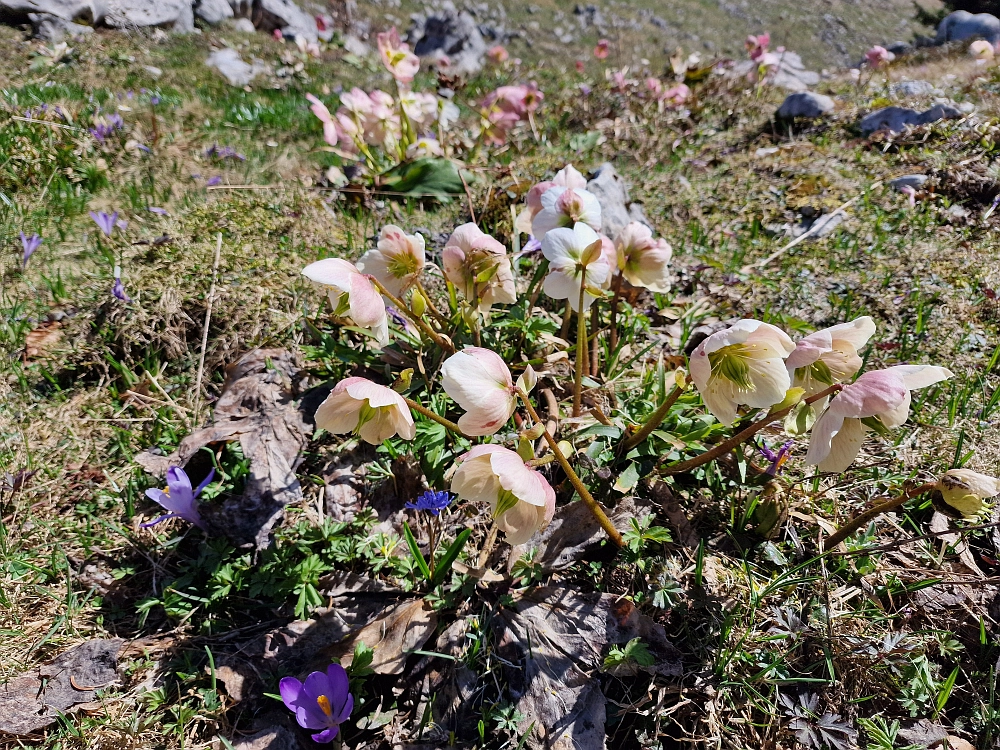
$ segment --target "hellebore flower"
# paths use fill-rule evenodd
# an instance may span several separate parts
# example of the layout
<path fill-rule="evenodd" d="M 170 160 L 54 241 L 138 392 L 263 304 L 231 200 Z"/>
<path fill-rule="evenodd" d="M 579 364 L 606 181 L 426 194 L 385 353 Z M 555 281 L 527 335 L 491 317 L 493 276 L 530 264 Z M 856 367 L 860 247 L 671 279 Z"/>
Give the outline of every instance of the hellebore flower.
<path fill-rule="evenodd" d="M 450 504 L 452 497 L 451 493 L 444 491 L 427 490 L 416 498 L 415 502 L 407 502 L 404 507 L 410 509 L 425 511 L 429 512 L 436 516 Z"/>
<path fill-rule="evenodd" d="M 590 305 L 598 295 L 597 291 L 606 283 L 611 274 L 611 268 L 604 254 L 604 244 L 601 238 L 591 227 L 584 223 L 577 223 L 571 228 L 556 228 L 546 233 L 542 243 L 542 251 L 545 258 L 549 260 L 550 271 L 543 282 L 543 291 L 553 299 L 568 299 L 572 310 L 578 311 L 582 284 L 586 289 L 583 300 L 584 309 L 588 309 Z"/>
<path fill-rule="evenodd" d="M 532 223 L 537 214 L 542 211 L 543 207 L 541 199 L 543 194 L 553 187 L 562 187 L 577 190 L 586 189 L 587 179 L 571 165 L 567 165 L 557 173 L 552 180 L 539 182 L 530 189 L 526 198 L 525 207 L 518 216 L 516 222 L 516 229 L 525 234 L 532 234 Z"/>
<path fill-rule="evenodd" d="M 509 51 L 502 45 L 496 45 L 487 50 L 486 56 L 493 64 L 501 64 L 505 62 L 509 59 Z"/>
<path fill-rule="evenodd" d="M 662 95 L 662 100 L 674 106 L 681 106 L 690 96 L 690 89 L 686 84 L 680 83 L 673 87 L 664 91 Z"/>
<path fill-rule="evenodd" d="M 327 144 L 331 146 L 336 146 L 340 138 L 340 130 L 337 122 L 324 103 L 311 93 L 305 95 L 311 104 L 310 109 L 317 118 L 323 123 L 324 139 Z"/>
<path fill-rule="evenodd" d="M 904 424 L 908 416 L 912 390 L 926 387 L 951 377 L 952 373 L 946 368 L 924 365 L 900 365 L 883 370 L 864 373 L 852 384 L 845 386 L 830 402 L 829 406 L 814 424 L 805 461 L 809 465 L 817 465 L 820 471 L 839 473 L 845 471 L 858 455 L 868 428 L 881 432 Z"/>
<path fill-rule="evenodd" d="M 742 404 L 755 408 L 768 408 L 782 401 L 790 387 L 790 378 L 784 361 L 796 347 L 790 338 L 780 329 L 757 320 L 745 319 L 739 321 L 728 329 L 714 333 L 701 342 L 689 359 L 691 376 L 709 411 L 723 424 L 730 425 L 736 420 L 738 406 Z"/>
<path fill-rule="evenodd" d="M 596 196 L 585 189 L 553 186 L 541 195 L 540 200 L 542 208 L 534 217 L 530 232 L 542 242 L 547 232 L 558 227 L 571 227 L 580 222 L 588 225 L 595 231 L 601 230 L 601 206 Z"/>
<path fill-rule="evenodd" d="M 851 322 L 837 325 L 815 332 L 798 341 L 794 350 L 784 362 L 792 379 L 792 386 L 804 388 L 806 397 L 817 394 L 831 385 L 849 380 L 859 371 L 863 363 L 858 353 L 865 346 L 876 331 L 875 323 L 870 316 L 863 316 Z"/>
<path fill-rule="evenodd" d="M 444 360 L 441 370 L 443 390 L 466 412 L 458 421 L 458 425 L 465 434 L 471 436 L 492 435 L 507 423 L 516 406 L 517 398 L 511 373 L 503 359 L 493 351 L 477 347 L 468 347 Z"/>
<path fill-rule="evenodd" d="M 425 240 L 421 234 L 408 235 L 400 228 L 392 224 L 382 227 L 376 248 L 368 251 L 358 260 L 356 266 L 363 273 L 372 275 L 394 296 L 398 297 L 417 280 L 425 264 Z"/>
<path fill-rule="evenodd" d="M 346 722 L 354 708 L 354 697 L 349 691 L 349 679 L 345 669 L 339 664 L 331 664 L 325 672 L 312 672 L 303 682 L 293 677 L 284 677 L 279 684 L 279 691 L 286 708 L 295 713 L 297 723 L 306 730 L 323 730 L 312 735 L 313 742 L 330 743 L 338 736 L 340 724 Z"/>
<path fill-rule="evenodd" d="M 330 300 L 336 315 L 343 316 L 347 313 L 355 325 L 370 330 L 379 345 L 383 346 L 389 342 L 388 322 L 384 301 L 370 279 L 359 271 L 354 265 L 345 260 L 336 258 L 329 258 L 309 264 L 302 272 L 309 279 L 327 288 Z"/>
<path fill-rule="evenodd" d="M 653 239 L 651 229 L 639 222 L 630 222 L 622 230 L 617 239 L 617 267 L 628 282 L 634 286 L 643 287 L 655 292 L 665 293 L 669 291 L 671 275 L 669 265 L 672 254 L 672 247 L 663 239 Z"/>
<path fill-rule="evenodd" d="M 443 149 L 440 143 L 437 139 L 429 137 L 420 137 L 406 148 L 406 159 L 413 160 L 430 157 L 440 157 L 444 155 Z"/>
<path fill-rule="evenodd" d="M 963 469 L 951 469 L 941 476 L 937 484 L 936 489 L 941 492 L 944 502 L 967 517 L 976 516 L 983 508 L 983 501 L 994 497 L 1000 494 L 1000 480 L 971 470 Z"/>
<path fill-rule="evenodd" d="M 760 35 L 749 35 L 746 40 L 745 45 L 751 60 L 759 62 L 767 53 L 770 42 L 770 37 L 769 33 L 764 33 Z"/>
<path fill-rule="evenodd" d="M 33 234 L 28 238 L 23 231 L 19 233 L 23 250 L 22 263 L 22 267 L 26 267 L 28 260 L 40 246 L 42 243 L 42 239 L 38 234 Z"/>
<path fill-rule="evenodd" d="M 411 82 L 419 69 L 419 58 L 411 52 L 408 44 L 402 43 L 396 27 L 392 27 L 390 31 L 377 34 L 377 44 L 380 58 L 383 64 L 398 82 L 407 84 Z"/>
<path fill-rule="evenodd" d="M 429 128 L 435 123 L 438 113 L 438 97 L 433 94 L 422 92 L 402 91 L 399 96 L 400 104 L 407 117 L 419 128 Z"/>
<path fill-rule="evenodd" d="M 975 57 L 980 64 L 984 63 L 994 58 L 995 54 L 995 50 L 992 44 L 985 40 L 976 40 L 969 46 L 969 53 Z"/>
<path fill-rule="evenodd" d="M 372 445 L 379 445 L 385 440 L 397 434 L 405 440 L 412 440 L 415 435 L 415 426 L 408 406 L 402 396 L 391 389 L 360 377 L 351 377 L 337 383 L 333 390 L 316 411 L 315 419 L 317 427 L 335 434 L 353 433 Z"/>
<path fill-rule="evenodd" d="M 118 218 L 118 213 L 114 212 L 110 215 L 102 211 L 96 213 L 92 211 L 88 213 L 92 219 L 106 236 L 110 237 L 112 233 Z"/>
<path fill-rule="evenodd" d="M 484 233 L 474 223 L 466 223 L 455 229 L 442 252 L 442 263 L 445 278 L 456 286 L 460 294 L 471 303 L 476 304 L 481 312 L 488 312 L 495 303 L 513 304 L 516 300 L 516 290 L 511 266 L 504 246 L 493 237 Z"/>
<path fill-rule="evenodd" d="M 552 519 L 555 507 L 555 492 L 541 473 L 528 467 L 517 453 L 497 445 L 477 445 L 459 459 L 459 466 L 452 480 L 451 489 L 460 499 L 489 503 L 498 527 L 505 532 L 508 543 L 514 546 L 527 542 L 535 532 L 544 529 Z"/>
<path fill-rule="evenodd" d="M 596 59 L 605 59 L 608 57 L 610 44 L 608 39 L 600 39 L 594 49 L 593 54 Z"/>
<path fill-rule="evenodd" d="M 883 47 L 876 45 L 866 52 L 865 56 L 868 64 L 873 69 L 878 68 L 887 63 L 895 59 L 894 53 L 890 52 Z"/>
<path fill-rule="evenodd" d="M 184 470 L 179 467 L 170 467 L 166 473 L 167 488 L 162 490 L 158 489 L 147 489 L 145 494 L 150 499 L 162 506 L 168 513 L 147 523 L 141 524 L 141 528 L 147 528 L 171 518 L 179 517 L 205 530 L 205 527 L 198 511 L 197 499 L 200 494 L 213 480 L 215 472 L 213 468 L 207 477 L 198 487 L 193 489 L 190 479 Z"/>

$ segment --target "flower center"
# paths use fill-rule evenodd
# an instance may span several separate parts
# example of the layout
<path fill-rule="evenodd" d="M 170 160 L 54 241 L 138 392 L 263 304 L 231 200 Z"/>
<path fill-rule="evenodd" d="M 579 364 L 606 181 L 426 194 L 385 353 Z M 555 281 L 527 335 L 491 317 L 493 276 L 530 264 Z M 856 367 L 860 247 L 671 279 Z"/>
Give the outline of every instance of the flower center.
<path fill-rule="evenodd" d="M 750 369 L 747 362 L 754 347 L 743 344 L 733 344 L 708 354 L 711 367 L 712 377 L 723 377 L 729 380 L 745 391 L 753 391 L 757 389 L 750 377 Z"/>
<path fill-rule="evenodd" d="M 325 695 L 321 695 L 317 697 L 317 703 L 320 708 L 327 717 L 332 717 L 332 711 L 329 699 Z"/>
<path fill-rule="evenodd" d="M 389 407 L 372 407 L 368 399 L 365 399 L 364 403 L 359 413 L 358 422 L 354 430 L 355 435 L 359 434 L 363 426 L 380 415 L 381 412 L 387 410 Z"/>
<path fill-rule="evenodd" d="M 798 369 L 795 373 L 804 379 L 810 378 L 823 384 L 829 386 L 834 384 L 834 376 L 829 366 L 821 360 L 818 360 L 807 367 Z"/>
<path fill-rule="evenodd" d="M 390 274 L 396 278 L 404 278 L 417 272 L 417 259 L 412 255 L 408 253 L 403 253 L 393 256 L 389 259 L 387 264 Z"/>
<path fill-rule="evenodd" d="M 493 514 L 494 519 L 498 518 L 506 512 L 516 506 L 518 502 L 518 498 L 509 490 L 501 489 L 498 495 L 496 508 Z"/>

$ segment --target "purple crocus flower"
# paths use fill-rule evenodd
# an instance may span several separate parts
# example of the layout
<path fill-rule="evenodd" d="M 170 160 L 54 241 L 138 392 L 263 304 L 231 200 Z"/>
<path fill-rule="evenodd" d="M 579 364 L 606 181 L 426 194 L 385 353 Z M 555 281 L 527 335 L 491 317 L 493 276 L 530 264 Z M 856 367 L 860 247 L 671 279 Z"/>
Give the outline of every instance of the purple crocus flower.
<path fill-rule="evenodd" d="M 532 235 L 531 235 L 527 243 L 522 247 L 521 254 L 524 255 L 538 251 L 542 248 L 541 242 Z"/>
<path fill-rule="evenodd" d="M 312 730 L 323 730 L 311 735 L 316 743 L 329 743 L 337 737 L 340 725 L 348 719 L 354 707 L 354 697 L 349 691 L 349 679 L 343 667 L 336 663 L 329 666 L 326 672 L 312 672 L 303 683 L 294 677 L 284 677 L 279 684 L 279 692 L 286 707 L 295 713 L 297 722 L 301 727 Z"/>
<path fill-rule="evenodd" d="M 31 256 L 39 247 L 42 243 L 42 238 L 37 234 L 27 237 L 22 230 L 20 234 L 23 250 L 23 254 L 22 267 L 26 267 L 27 262 Z"/>
<path fill-rule="evenodd" d="M 217 175 L 210 178 L 206 181 L 206 187 L 210 187 L 218 185 L 222 182 L 222 177 Z"/>
<path fill-rule="evenodd" d="M 102 211 L 96 213 L 92 211 L 88 213 L 92 219 L 104 233 L 106 236 L 110 237 L 112 233 L 118 218 L 118 213 L 114 212 L 110 215 Z"/>
<path fill-rule="evenodd" d="M 167 216 L 169 215 L 168 211 L 162 207 L 152 206 L 148 206 L 147 209 L 148 211 L 158 215 Z"/>
<path fill-rule="evenodd" d="M 405 507 L 411 509 L 427 511 L 436 516 L 450 504 L 452 497 L 450 493 L 446 491 L 438 491 L 428 490 L 416 498 L 415 502 L 406 502 Z"/>
<path fill-rule="evenodd" d="M 765 473 L 771 476 L 776 476 L 781 470 L 783 466 L 790 456 L 791 449 L 793 445 L 793 441 L 788 441 L 776 452 L 772 450 L 765 444 L 757 447 L 760 453 L 771 463 Z"/>
<path fill-rule="evenodd" d="M 125 291 L 123 284 L 120 277 L 121 273 L 120 268 L 116 266 L 115 270 L 114 283 L 112 289 L 112 295 L 122 302 L 131 303 L 132 301 Z"/>
<path fill-rule="evenodd" d="M 205 150 L 205 156 L 215 158 L 220 160 L 225 159 L 235 159 L 241 161 L 245 161 L 245 156 L 237 152 L 229 146 L 219 146 L 217 143 Z"/>
<path fill-rule="evenodd" d="M 170 467 L 166 474 L 167 486 L 166 490 L 154 489 L 147 489 L 145 494 L 150 499 L 162 506 L 168 513 L 150 522 L 140 525 L 144 528 L 152 526 L 170 518 L 178 517 L 186 520 L 204 530 L 205 527 L 198 511 L 197 497 L 214 478 L 214 468 L 198 487 L 194 489 L 186 472 L 181 467 Z"/>

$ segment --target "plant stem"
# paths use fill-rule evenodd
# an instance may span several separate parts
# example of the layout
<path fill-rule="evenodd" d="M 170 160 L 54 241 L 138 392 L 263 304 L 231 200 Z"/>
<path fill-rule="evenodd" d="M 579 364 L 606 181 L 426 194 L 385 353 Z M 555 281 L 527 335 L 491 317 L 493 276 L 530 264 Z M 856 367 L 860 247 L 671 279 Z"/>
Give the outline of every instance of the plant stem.
<path fill-rule="evenodd" d="M 581 415 L 582 409 L 582 380 L 585 365 L 589 370 L 589 355 L 587 343 L 587 324 L 584 303 L 586 291 L 586 273 L 584 268 L 577 312 L 577 320 L 578 324 L 573 399 L 572 416 L 577 417 Z"/>
<path fill-rule="evenodd" d="M 641 443 L 662 423 L 669 411 L 686 388 L 675 385 L 663 402 L 635 434 L 626 439 L 622 446 L 624 454 Z"/>
<path fill-rule="evenodd" d="M 860 514 L 839 528 L 836 532 L 823 542 L 824 551 L 831 550 L 878 516 L 900 506 L 908 500 L 919 495 L 932 491 L 937 485 L 933 483 L 926 483 L 917 487 L 905 491 L 899 496 L 877 505 Z"/>
<path fill-rule="evenodd" d="M 449 322 L 439 311 L 434 304 L 429 294 L 419 280 L 414 281 L 417 290 L 425 300 L 430 311 L 442 326 L 447 326 Z"/>
<path fill-rule="evenodd" d="M 463 437 L 470 438 L 464 434 L 457 424 L 437 414 L 415 401 L 403 395 L 403 399 L 412 410 L 442 425 Z"/>
<path fill-rule="evenodd" d="M 572 468 L 551 433 L 545 428 L 543 435 L 557 461 L 584 503 L 592 513 L 613 542 L 620 548 L 624 546 L 624 540 L 601 506 L 593 497 L 582 481 Z M 518 394 L 535 424 L 544 424 L 523 390 L 517 389 Z"/>
<path fill-rule="evenodd" d="M 599 327 L 599 310 L 598 305 L 592 305 L 591 317 L 590 350 L 591 348 L 590 363 L 590 373 L 591 377 L 595 377 L 599 374 L 600 364 L 600 349 L 598 333 Z"/>
<path fill-rule="evenodd" d="M 433 341 L 440 348 L 448 353 L 455 353 L 455 346 L 448 340 L 433 330 L 421 317 L 416 315 L 406 304 L 392 294 L 373 276 L 369 276 L 369 278 L 383 296 L 389 299 L 392 304 L 403 314 L 404 314 Z"/>
<path fill-rule="evenodd" d="M 787 415 L 797 404 L 793 405 L 774 413 L 770 413 L 764 418 L 753 423 L 734 436 L 704 453 L 687 460 L 666 466 L 664 470 L 667 474 L 676 474 L 685 472 L 709 462 L 727 453 L 748 440 L 769 425 Z M 840 390 L 844 386 L 841 384 L 834 384 L 820 393 L 804 400 L 809 405 Z"/>
<path fill-rule="evenodd" d="M 620 271 L 615 277 L 612 286 L 613 296 L 611 301 L 610 318 L 609 322 L 610 332 L 609 351 L 613 354 L 618 342 L 617 311 L 621 293 L 622 281 L 622 275 Z M 609 353 L 609 358 L 613 355 Z"/>

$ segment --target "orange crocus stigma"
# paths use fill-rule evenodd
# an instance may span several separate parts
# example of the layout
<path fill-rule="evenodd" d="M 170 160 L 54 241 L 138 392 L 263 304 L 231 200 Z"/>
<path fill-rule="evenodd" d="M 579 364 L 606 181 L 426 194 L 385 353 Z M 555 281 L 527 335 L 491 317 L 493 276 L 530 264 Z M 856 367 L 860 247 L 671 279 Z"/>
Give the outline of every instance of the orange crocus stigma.
<path fill-rule="evenodd" d="M 324 695 L 320 695 L 317 699 L 317 703 L 324 714 L 328 717 L 332 717 L 332 711 L 329 699 Z"/>

